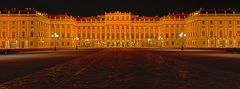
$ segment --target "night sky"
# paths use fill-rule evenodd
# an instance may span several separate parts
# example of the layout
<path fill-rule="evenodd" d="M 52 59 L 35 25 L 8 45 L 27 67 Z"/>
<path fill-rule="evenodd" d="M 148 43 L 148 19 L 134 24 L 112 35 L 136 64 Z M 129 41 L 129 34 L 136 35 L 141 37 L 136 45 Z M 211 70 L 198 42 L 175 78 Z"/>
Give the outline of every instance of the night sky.
<path fill-rule="evenodd" d="M 50 14 L 63 14 L 66 12 L 74 16 L 96 16 L 102 14 L 106 11 L 106 12 L 119 10 L 120 11 L 130 11 L 134 13 L 134 14 L 148 16 L 157 16 L 155 15 L 161 16 L 166 15 L 169 13 L 183 13 L 181 12 L 188 13 L 194 11 L 200 8 L 211 8 L 209 9 L 218 8 L 222 8 L 220 9 L 229 8 L 240 9 L 240 0 L 1 0 L 0 5 L 0 9 L 9 8 L 34 8 L 43 12 L 46 12 Z"/>

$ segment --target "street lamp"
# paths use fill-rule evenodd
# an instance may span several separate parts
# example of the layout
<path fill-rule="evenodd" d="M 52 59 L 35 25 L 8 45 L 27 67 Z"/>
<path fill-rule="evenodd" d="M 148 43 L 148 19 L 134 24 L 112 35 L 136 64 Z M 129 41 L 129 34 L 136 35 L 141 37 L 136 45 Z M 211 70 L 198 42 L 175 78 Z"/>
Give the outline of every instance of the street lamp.
<path fill-rule="evenodd" d="M 77 51 L 77 41 L 80 39 L 77 37 L 75 37 L 76 49 Z"/>
<path fill-rule="evenodd" d="M 150 48 L 150 43 L 151 39 L 149 37 L 148 40 L 148 44 Z"/>
<path fill-rule="evenodd" d="M 87 47 L 90 47 L 89 40 L 89 39 L 84 40 L 86 41 Z"/>
<path fill-rule="evenodd" d="M 160 49 L 162 46 L 162 42 L 163 38 L 161 36 L 157 39 L 159 40 L 161 44 L 160 45 Z"/>
<path fill-rule="evenodd" d="M 183 40 L 186 36 L 186 34 L 182 32 L 179 34 L 179 38 L 180 36 L 182 40 L 182 45 L 181 50 L 184 50 L 183 46 L 184 44 L 184 40 Z"/>
<path fill-rule="evenodd" d="M 57 33 L 53 33 L 51 36 L 53 39 L 54 37 L 55 43 L 54 51 L 56 51 L 56 38 L 60 37 L 59 36 Z"/>

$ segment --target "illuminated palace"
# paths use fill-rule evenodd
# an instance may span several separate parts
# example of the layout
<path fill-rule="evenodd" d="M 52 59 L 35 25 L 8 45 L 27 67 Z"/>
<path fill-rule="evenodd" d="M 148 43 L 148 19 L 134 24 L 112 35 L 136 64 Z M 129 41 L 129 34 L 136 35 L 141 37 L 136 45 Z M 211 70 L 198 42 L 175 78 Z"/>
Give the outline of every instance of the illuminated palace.
<path fill-rule="evenodd" d="M 118 11 L 106 13 L 106 12 L 102 15 L 91 17 L 75 17 L 65 14 L 49 14 L 40 12 L 30 8 L 24 9 L 8 9 L 0 10 L 0 48 L 55 48 L 53 47 L 62 48 L 89 47 L 94 48 L 139 48 L 146 47 L 169 48 L 179 48 L 183 46 L 190 48 L 240 48 L 240 12 L 232 9 L 200 9 L 192 13 L 186 14 L 183 13 L 179 14 L 171 14 L 161 17 L 156 16 L 152 17 L 141 16 L 135 15 L 130 12 L 122 12 Z"/>

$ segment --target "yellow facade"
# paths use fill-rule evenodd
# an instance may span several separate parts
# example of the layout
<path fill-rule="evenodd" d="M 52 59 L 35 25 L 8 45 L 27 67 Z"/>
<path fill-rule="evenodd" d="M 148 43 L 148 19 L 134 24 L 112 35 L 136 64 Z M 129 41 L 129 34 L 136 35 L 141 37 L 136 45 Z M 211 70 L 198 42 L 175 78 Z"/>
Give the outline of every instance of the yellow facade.
<path fill-rule="evenodd" d="M 183 45 L 184 47 L 195 48 L 227 48 L 240 47 L 240 14 L 235 11 L 230 9 L 222 10 L 199 10 L 189 14 L 170 14 L 166 16 L 162 17 L 154 16 L 156 17 L 148 17 L 135 15 L 130 12 L 122 12 L 118 11 L 106 13 L 95 17 L 73 17 L 66 14 L 61 15 L 57 15 L 42 13 L 30 8 L 27 8 L 22 10 L 12 9 L 0 10 L 0 48 L 54 48 L 55 46 L 58 48 L 91 47 L 94 48 L 141 48 L 146 47 L 175 48 L 179 48 Z M 186 38 L 182 38 L 178 35 L 182 32 L 186 34 Z M 56 38 L 52 37 L 53 34 L 57 34 L 59 36 Z M 76 40 L 76 37 L 80 39 Z"/>

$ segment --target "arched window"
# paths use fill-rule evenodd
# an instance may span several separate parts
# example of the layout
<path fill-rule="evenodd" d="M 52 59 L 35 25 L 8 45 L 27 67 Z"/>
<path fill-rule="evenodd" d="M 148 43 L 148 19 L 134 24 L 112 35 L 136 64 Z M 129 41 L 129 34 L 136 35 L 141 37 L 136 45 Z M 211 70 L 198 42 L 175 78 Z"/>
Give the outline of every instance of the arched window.
<path fill-rule="evenodd" d="M 221 30 L 220 33 L 220 37 L 223 37 L 223 34 Z"/>
<path fill-rule="evenodd" d="M 15 32 L 13 30 L 12 34 L 12 38 L 15 38 Z"/>
<path fill-rule="evenodd" d="M 31 36 L 32 38 L 34 34 L 32 33 L 34 32 L 31 32 Z"/>
<path fill-rule="evenodd" d="M 202 32 L 202 36 L 205 36 L 205 32 L 203 30 Z"/>

